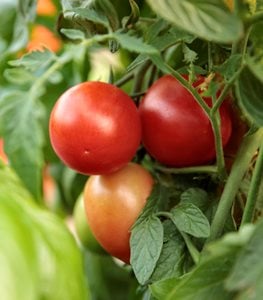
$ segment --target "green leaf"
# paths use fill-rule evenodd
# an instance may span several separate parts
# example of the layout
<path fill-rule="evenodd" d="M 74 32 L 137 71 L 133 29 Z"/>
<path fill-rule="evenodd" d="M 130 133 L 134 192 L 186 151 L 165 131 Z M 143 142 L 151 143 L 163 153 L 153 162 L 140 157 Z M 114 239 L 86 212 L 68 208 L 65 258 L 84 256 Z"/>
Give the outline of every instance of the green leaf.
<path fill-rule="evenodd" d="M 114 31 L 118 29 L 119 27 L 119 19 L 118 14 L 111 0 L 95 0 L 93 1 L 95 10 L 100 12 L 106 16 L 109 21 L 112 30 Z"/>
<path fill-rule="evenodd" d="M 0 248 L 0 262 L 1 266 L 0 271 L 0 278 L 1 282 L 0 289 L 1 297 L 7 300 L 24 299 L 33 300 L 38 293 L 37 283 L 38 284 L 36 271 L 37 267 L 35 250 L 33 245 L 33 236 L 31 230 L 32 222 L 27 221 L 25 216 L 19 205 L 15 202 L 6 189 L 11 187 L 17 194 L 17 186 L 9 183 L 9 181 L 5 189 L 2 185 L 6 182 L 3 180 L 0 184 L 0 229 L 1 227 L 0 234 L 1 241 Z M 1 169 L 0 173 L 1 179 L 6 175 Z"/>
<path fill-rule="evenodd" d="M 224 76 L 225 80 L 228 81 L 237 71 L 240 67 L 241 66 L 241 62 L 242 56 L 239 54 L 234 54 L 236 55 L 231 55 L 228 59 L 224 61 L 225 62 L 214 69 L 220 73 L 220 74 Z"/>
<path fill-rule="evenodd" d="M 33 0 L 19 0 L 19 10 L 21 14 L 25 19 L 26 20 L 32 22 L 34 21 L 36 15 L 36 11 L 37 1 Z"/>
<path fill-rule="evenodd" d="M 37 101 L 32 101 L 29 94 L 25 92 L 11 92 L 0 99 L 0 118 L 1 122 L 0 126 L 5 140 L 5 149 L 12 167 L 13 167 L 28 189 L 37 200 L 40 200 L 42 181 L 43 156 L 42 149 L 44 141 L 43 138 L 43 129 L 41 125 L 41 121 L 44 113 L 43 107 L 41 103 Z"/>
<path fill-rule="evenodd" d="M 263 103 L 262 99 L 263 89 L 263 81 L 260 81 L 251 71 L 247 66 L 241 73 L 239 78 L 236 83 L 236 94 L 238 99 L 238 103 L 244 113 L 249 120 L 253 123 L 260 127 L 263 126 Z"/>
<path fill-rule="evenodd" d="M 203 211 L 208 207 L 209 203 L 208 195 L 206 191 L 202 189 L 198 188 L 189 188 L 181 194 L 180 199 L 180 203 L 184 204 L 185 203 L 191 203 L 198 207 L 199 209 Z"/>
<path fill-rule="evenodd" d="M 243 32 L 242 24 L 238 17 L 230 13 L 225 7 L 223 3 L 216 0 L 183 0 L 179 1 L 175 0 L 148 0 L 147 2 L 156 13 L 173 24 L 203 39 L 216 42 L 229 43 L 237 40 L 242 36 Z"/>
<path fill-rule="evenodd" d="M 28 71 L 22 68 L 15 68 L 13 69 L 5 69 L 4 74 L 5 78 L 11 83 L 21 85 L 30 83 L 35 79 L 33 75 Z"/>
<path fill-rule="evenodd" d="M 0 273 L 0 278 L 1 282 L 0 289 L 1 297 L 6 300 L 15 300 L 19 299 L 24 300 L 46 299 L 55 300 L 70 300 L 74 299 L 79 300 L 87 299 L 87 288 L 84 277 L 82 256 L 73 237 L 62 221 L 54 215 L 47 211 L 38 207 L 34 202 L 29 194 L 15 174 L 9 167 L 1 167 L 0 172 L 0 237 L 1 241 L 0 248 L 0 260 L 1 264 Z"/>
<path fill-rule="evenodd" d="M 39 69 L 46 66 L 56 59 L 56 55 L 54 53 L 47 49 L 43 50 L 45 51 L 33 51 L 29 53 L 24 55 L 20 58 L 9 62 L 10 65 L 16 67 L 23 67 L 31 71 L 35 71 Z"/>
<path fill-rule="evenodd" d="M 17 0 L 1 0 L 0 7 L 0 40 L 3 41 L 5 46 L 0 50 L 6 55 L 16 52 L 26 45 L 28 38 L 28 30 L 27 26 L 29 21 L 32 20 L 32 9 L 28 9 L 26 12 L 22 9 L 27 5 L 23 2 L 19 4 Z M 34 9 L 34 6 L 31 7 Z"/>
<path fill-rule="evenodd" d="M 151 277 L 151 281 L 157 281 L 179 276 L 183 274 L 183 266 L 185 258 L 185 243 L 180 233 L 173 224 L 171 220 L 165 220 L 163 223 L 164 231 L 163 248 L 155 269 Z"/>
<path fill-rule="evenodd" d="M 69 11 L 67 11 L 64 13 L 65 17 L 69 17 L 67 16 L 71 15 L 75 18 L 76 17 L 80 17 L 84 19 L 88 20 L 94 23 L 102 25 L 106 28 L 110 28 L 110 24 L 106 16 L 101 13 L 100 12 L 93 9 L 83 8 L 77 8 Z"/>
<path fill-rule="evenodd" d="M 122 23 L 123 27 L 128 28 L 128 27 L 133 25 L 138 21 L 140 16 L 140 12 L 139 8 L 137 4 L 134 0 L 129 0 L 129 3 L 131 8 L 131 12 L 129 16 L 124 18 L 123 17 Z"/>
<path fill-rule="evenodd" d="M 145 37 L 145 41 L 150 45 L 157 49 L 161 52 L 171 46 L 176 44 L 185 42 L 186 43 L 190 43 L 196 38 L 188 33 L 180 29 L 174 27 L 170 28 L 164 20 L 159 20 L 151 26 L 147 32 Z M 135 68 L 142 63 L 149 59 L 148 55 L 144 54 L 140 54 L 128 67 L 127 70 L 129 71 Z M 162 32 L 161 31 L 165 32 L 159 36 L 158 34 Z"/>
<path fill-rule="evenodd" d="M 178 279 L 175 279 L 175 283 L 172 290 L 162 300 L 202 300 L 206 299 L 221 300 L 233 300 L 233 294 L 228 292 L 224 288 L 224 281 L 233 263 L 233 257 L 222 257 L 215 259 L 206 260 L 206 261 L 199 265 L 191 272 L 182 277 L 178 283 Z"/>
<path fill-rule="evenodd" d="M 63 29 L 63 27 L 60 31 L 67 37 L 72 40 L 81 40 L 85 39 L 85 35 L 84 32 L 80 31 L 81 30 L 71 29 Z"/>
<path fill-rule="evenodd" d="M 38 252 L 38 269 L 40 276 L 39 289 L 43 299 L 59 299 L 64 300 L 79 299 L 83 299 L 86 292 L 86 290 L 83 273 L 83 264 L 81 254 L 72 235 L 70 233 L 63 225 L 62 221 L 54 217 L 53 215 L 46 211 L 38 209 L 40 210 L 30 210 L 28 213 L 34 224 L 35 233 L 34 237 L 35 246 Z M 72 274 L 74 275 L 75 280 L 71 282 Z M 77 285 L 75 282 L 77 277 L 79 281 Z"/>
<path fill-rule="evenodd" d="M 151 290 L 156 298 L 162 300 L 202 300 L 206 299 L 221 300 L 232 300 L 234 294 L 225 289 L 225 281 L 235 262 L 236 258 L 242 249 L 248 242 L 254 231 L 254 225 L 249 224 L 245 226 L 238 232 L 226 234 L 223 238 L 215 242 L 208 244 L 204 250 L 198 265 L 193 268 L 192 271 L 180 277 L 157 282 L 151 285 Z"/>
<path fill-rule="evenodd" d="M 149 279 L 152 274 L 158 260 L 160 256 L 163 244 L 163 227 L 161 222 L 158 217 L 150 216 L 133 228 L 131 235 L 130 241 L 131 249 L 131 264 L 133 268 L 136 277 L 140 284 L 145 284 Z"/>
<path fill-rule="evenodd" d="M 258 223 L 251 237 L 246 244 L 240 253 L 236 261 L 232 271 L 229 276 L 226 282 L 226 287 L 231 291 L 238 291 L 241 297 L 240 299 L 252 299 L 254 300 L 261 299 L 263 290 L 262 286 L 263 274 L 263 264 L 262 260 L 263 246 L 263 222 Z"/>
<path fill-rule="evenodd" d="M 258 80 L 263 81 L 263 56 L 262 57 L 258 57 L 254 56 L 255 57 L 248 57 L 246 60 L 247 63 L 250 71 L 256 76 Z M 263 52 L 261 53 L 263 54 Z"/>
<path fill-rule="evenodd" d="M 150 54 L 158 54 L 158 50 L 152 46 L 148 44 L 144 43 L 142 39 L 131 36 L 127 34 L 119 33 L 116 32 L 112 34 L 112 38 L 117 40 L 123 48 L 128 50 L 132 52 Z"/>
<path fill-rule="evenodd" d="M 176 207 L 171 210 L 171 218 L 173 222 L 180 231 L 187 233 L 193 236 L 201 238 L 202 237 L 208 237 L 210 233 L 210 226 L 208 221 L 206 217 L 198 207 L 191 203 L 183 203 L 176 206 Z"/>
<path fill-rule="evenodd" d="M 169 292 L 170 291 L 180 282 L 180 279 L 175 277 L 176 278 L 165 279 L 167 280 L 162 280 L 151 285 L 150 285 L 149 289 L 150 287 L 151 292 L 156 299 L 161 300 L 165 299 L 165 298 Z"/>
<path fill-rule="evenodd" d="M 184 44 L 183 46 L 184 60 L 187 64 L 194 63 L 198 58 L 198 56 L 196 52 L 192 50 Z"/>

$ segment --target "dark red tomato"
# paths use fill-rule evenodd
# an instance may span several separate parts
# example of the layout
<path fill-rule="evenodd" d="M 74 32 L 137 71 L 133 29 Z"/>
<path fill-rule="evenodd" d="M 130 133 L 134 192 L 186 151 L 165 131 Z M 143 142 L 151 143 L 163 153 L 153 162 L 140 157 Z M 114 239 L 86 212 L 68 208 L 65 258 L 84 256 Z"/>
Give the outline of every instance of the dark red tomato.
<path fill-rule="evenodd" d="M 247 123 L 246 123 L 244 119 L 242 119 L 241 112 L 236 108 L 238 107 L 233 106 L 232 108 L 232 112 L 231 116 L 232 120 L 232 133 L 228 142 L 224 150 L 226 168 L 229 172 L 230 171 L 236 155 L 245 136 L 248 131 L 249 128 Z"/>
<path fill-rule="evenodd" d="M 113 173 L 106 175 L 91 176 L 87 182 L 84 191 L 84 199 L 87 218 L 91 229 L 95 237 L 105 250 L 113 256 L 118 258 L 126 263 L 129 263 L 130 257 L 130 250 L 129 241 L 131 228 L 145 205 L 147 199 L 151 192 L 154 182 L 150 173 L 138 164 L 130 163 L 123 168 Z"/>
<path fill-rule="evenodd" d="M 70 167 L 80 173 L 87 174 L 104 174 L 112 172 L 122 167 L 126 164 L 133 158 L 140 143 L 141 137 L 141 124 L 137 108 L 131 98 L 123 91 L 111 84 L 100 82 L 85 82 L 67 90 L 59 99 L 52 110 L 49 127 L 51 143 L 56 153 L 63 162 Z"/>
<path fill-rule="evenodd" d="M 142 137 L 143 143 L 148 152 L 158 161 L 168 166 L 179 167 L 191 166 L 204 164 L 212 161 L 216 157 L 213 131 L 209 119 L 205 113 L 188 90 L 181 85 L 179 81 L 170 75 L 165 75 L 154 83 L 147 92 L 139 107 L 139 111 L 142 123 Z M 224 102 L 220 109 L 222 141 L 225 146 L 231 134 L 231 114 L 229 105 Z M 198 81 L 193 84 L 194 87 L 203 82 L 204 78 L 199 76 Z M 204 101 L 211 106 L 211 98 L 205 98 Z"/>

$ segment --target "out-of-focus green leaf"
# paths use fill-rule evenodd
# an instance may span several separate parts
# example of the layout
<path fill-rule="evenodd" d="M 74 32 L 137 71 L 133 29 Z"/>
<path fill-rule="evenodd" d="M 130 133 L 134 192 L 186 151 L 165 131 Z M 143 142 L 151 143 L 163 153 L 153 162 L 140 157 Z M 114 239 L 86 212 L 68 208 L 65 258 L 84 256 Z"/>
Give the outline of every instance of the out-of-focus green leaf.
<path fill-rule="evenodd" d="M 249 299 L 258 300 L 262 298 L 262 294 L 263 290 L 262 286 L 263 274 L 263 264 L 262 260 L 263 242 L 263 222 L 258 223 L 250 239 L 245 246 L 238 257 L 236 261 L 232 271 L 228 277 L 226 285 L 229 291 L 235 291 L 240 293 L 240 299 Z"/>
<path fill-rule="evenodd" d="M 4 74 L 5 78 L 11 83 L 21 85 L 31 83 L 35 78 L 31 73 L 23 68 L 17 68 L 13 69 L 5 69 Z"/>
<path fill-rule="evenodd" d="M 20 58 L 16 60 L 10 61 L 9 64 L 14 67 L 23 67 L 29 70 L 34 71 L 42 67 L 44 67 L 56 59 L 56 55 L 54 53 L 47 49 L 43 50 L 45 51 L 33 51 L 24 55 Z"/>
<path fill-rule="evenodd" d="M 27 24 L 30 18 L 27 18 L 27 14 L 24 14 L 22 7 L 19 7 L 19 0 L 1 0 L 0 5 L 0 39 L 3 43 L 2 42 L 1 52 L 5 55 L 15 52 L 23 48 L 28 40 L 28 33 Z"/>
<path fill-rule="evenodd" d="M 108 20 L 105 15 L 101 14 L 101 13 L 93 9 L 77 8 L 75 9 L 74 9 L 69 12 L 67 12 L 64 14 L 66 18 L 69 14 L 71 15 L 75 18 L 78 17 L 82 17 L 80 18 L 86 19 L 94 23 L 102 25 L 107 28 L 109 28 L 110 25 Z"/>
<path fill-rule="evenodd" d="M 259 80 L 251 71 L 247 66 L 241 73 L 239 78 L 236 83 L 236 93 L 238 100 L 239 105 L 246 116 L 250 121 L 258 126 L 263 126 L 263 103 L 262 99 L 263 91 L 263 80 Z"/>
<path fill-rule="evenodd" d="M 22 15 L 23 15 L 26 21 L 28 21 L 32 22 L 35 18 L 36 12 L 37 0 L 18 0 L 19 6 L 19 10 L 21 14 Z"/>
<path fill-rule="evenodd" d="M 41 125 L 41 121 L 44 113 L 43 107 L 41 103 L 31 98 L 29 93 L 17 91 L 6 95 L 0 99 L 0 122 L 1 131 L 5 139 L 5 150 L 12 166 L 20 177 L 28 189 L 36 199 L 40 200 L 42 181 L 43 156 L 42 149 L 44 143 L 43 136 L 43 129 Z"/>
<path fill-rule="evenodd" d="M 6 300 L 15 300 L 19 299 L 24 300 L 46 299 L 53 300 L 88 300 L 88 291 L 84 277 L 82 256 L 73 237 L 60 219 L 51 213 L 40 208 L 36 205 L 29 194 L 15 174 L 9 167 L 0 167 L 0 174 L 0 260 L 1 264 L 0 273 L 0 277 L 1 283 L 0 287 L 1 297 Z"/>
<path fill-rule="evenodd" d="M 72 40 L 81 40 L 85 39 L 85 35 L 82 31 L 74 29 L 61 29 L 61 32 L 67 37 Z"/>
<path fill-rule="evenodd" d="M 140 12 L 139 8 L 137 4 L 134 0 L 129 0 L 130 8 L 131 6 L 131 11 L 130 15 L 122 20 L 122 23 L 123 27 L 128 27 L 133 25 L 138 21 L 140 16 Z"/>
<path fill-rule="evenodd" d="M 174 0 L 148 0 L 147 2 L 156 13 L 173 24 L 203 39 L 218 42 L 229 43 L 239 39 L 242 36 L 243 30 L 241 21 L 234 15 L 228 11 L 222 2 L 215 0 L 180 0 L 182 1 Z"/>
<path fill-rule="evenodd" d="M 259 81 L 263 82 L 263 56 L 259 57 L 255 56 L 256 57 L 248 57 L 247 60 L 246 59 L 249 69 Z M 262 50 L 262 56 L 263 54 L 263 48 Z M 263 23 L 262 24 L 263 26 Z M 262 44 L 263 46 L 263 43 Z"/>
<path fill-rule="evenodd" d="M 230 79 L 237 71 L 240 68 L 242 56 L 240 54 L 236 54 L 231 56 L 230 57 L 230 58 L 224 61 L 224 63 L 215 68 L 226 80 L 226 81 Z"/>

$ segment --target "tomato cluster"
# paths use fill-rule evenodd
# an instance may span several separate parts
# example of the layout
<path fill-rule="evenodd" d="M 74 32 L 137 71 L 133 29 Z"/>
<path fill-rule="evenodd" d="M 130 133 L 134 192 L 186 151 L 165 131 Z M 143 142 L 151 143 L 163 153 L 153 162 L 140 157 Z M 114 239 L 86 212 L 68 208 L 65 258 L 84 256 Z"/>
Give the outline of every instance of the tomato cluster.
<path fill-rule="evenodd" d="M 213 130 L 209 118 L 190 92 L 176 79 L 170 75 L 165 75 L 159 79 L 150 87 L 145 96 L 137 107 L 131 98 L 122 90 L 111 84 L 99 82 L 85 82 L 69 89 L 61 96 L 55 105 L 51 114 L 49 127 L 51 143 L 56 153 L 64 163 L 78 172 L 89 175 L 84 191 L 84 198 L 86 219 L 90 229 L 101 246 L 110 254 L 129 264 L 130 252 L 129 241 L 131 228 L 144 206 L 152 190 L 154 180 L 151 174 L 140 165 L 131 162 L 141 142 L 149 154 L 159 162 L 171 167 L 183 167 L 204 164 L 212 162 L 216 156 Z M 221 129 L 222 145 L 226 145 L 230 137 L 232 129 L 231 116 L 231 109 L 226 100 L 220 108 Z M 199 85 L 204 83 L 204 77 L 200 76 L 192 85 L 200 93 Z M 212 106 L 212 99 L 204 96 L 203 100 L 208 106 Z"/>

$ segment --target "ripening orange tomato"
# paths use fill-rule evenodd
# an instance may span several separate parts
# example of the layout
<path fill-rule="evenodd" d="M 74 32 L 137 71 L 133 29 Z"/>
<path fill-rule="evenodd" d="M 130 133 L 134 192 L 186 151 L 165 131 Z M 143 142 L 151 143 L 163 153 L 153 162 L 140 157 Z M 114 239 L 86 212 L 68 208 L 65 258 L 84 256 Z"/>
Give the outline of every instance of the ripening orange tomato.
<path fill-rule="evenodd" d="M 33 27 L 30 40 L 26 48 L 27 51 L 42 50 L 45 48 L 45 47 L 54 52 L 58 52 L 60 50 L 61 46 L 61 42 L 57 36 L 49 29 L 46 26 L 38 24 Z"/>
<path fill-rule="evenodd" d="M 2 161 L 3 162 L 6 164 L 8 163 L 8 158 L 5 152 L 4 151 L 4 143 L 3 139 L 0 139 L 0 158 Z"/>
<path fill-rule="evenodd" d="M 53 16 L 55 15 L 57 11 L 56 7 L 52 1 L 53 0 L 38 0 L 37 3 L 37 15 L 42 16 Z"/>
<path fill-rule="evenodd" d="M 234 5 L 234 1 L 232 0 L 224 0 L 224 1 L 230 10 L 233 11 Z"/>
<path fill-rule="evenodd" d="M 154 180 L 150 173 L 139 164 L 129 163 L 123 168 L 111 174 L 103 175 L 90 176 L 85 186 L 84 193 L 84 203 L 87 219 L 90 227 L 96 239 L 107 252 L 113 256 L 118 258 L 126 263 L 130 263 L 130 246 L 129 241 L 132 227 L 145 205 L 147 200 L 151 193 L 154 184 Z"/>

